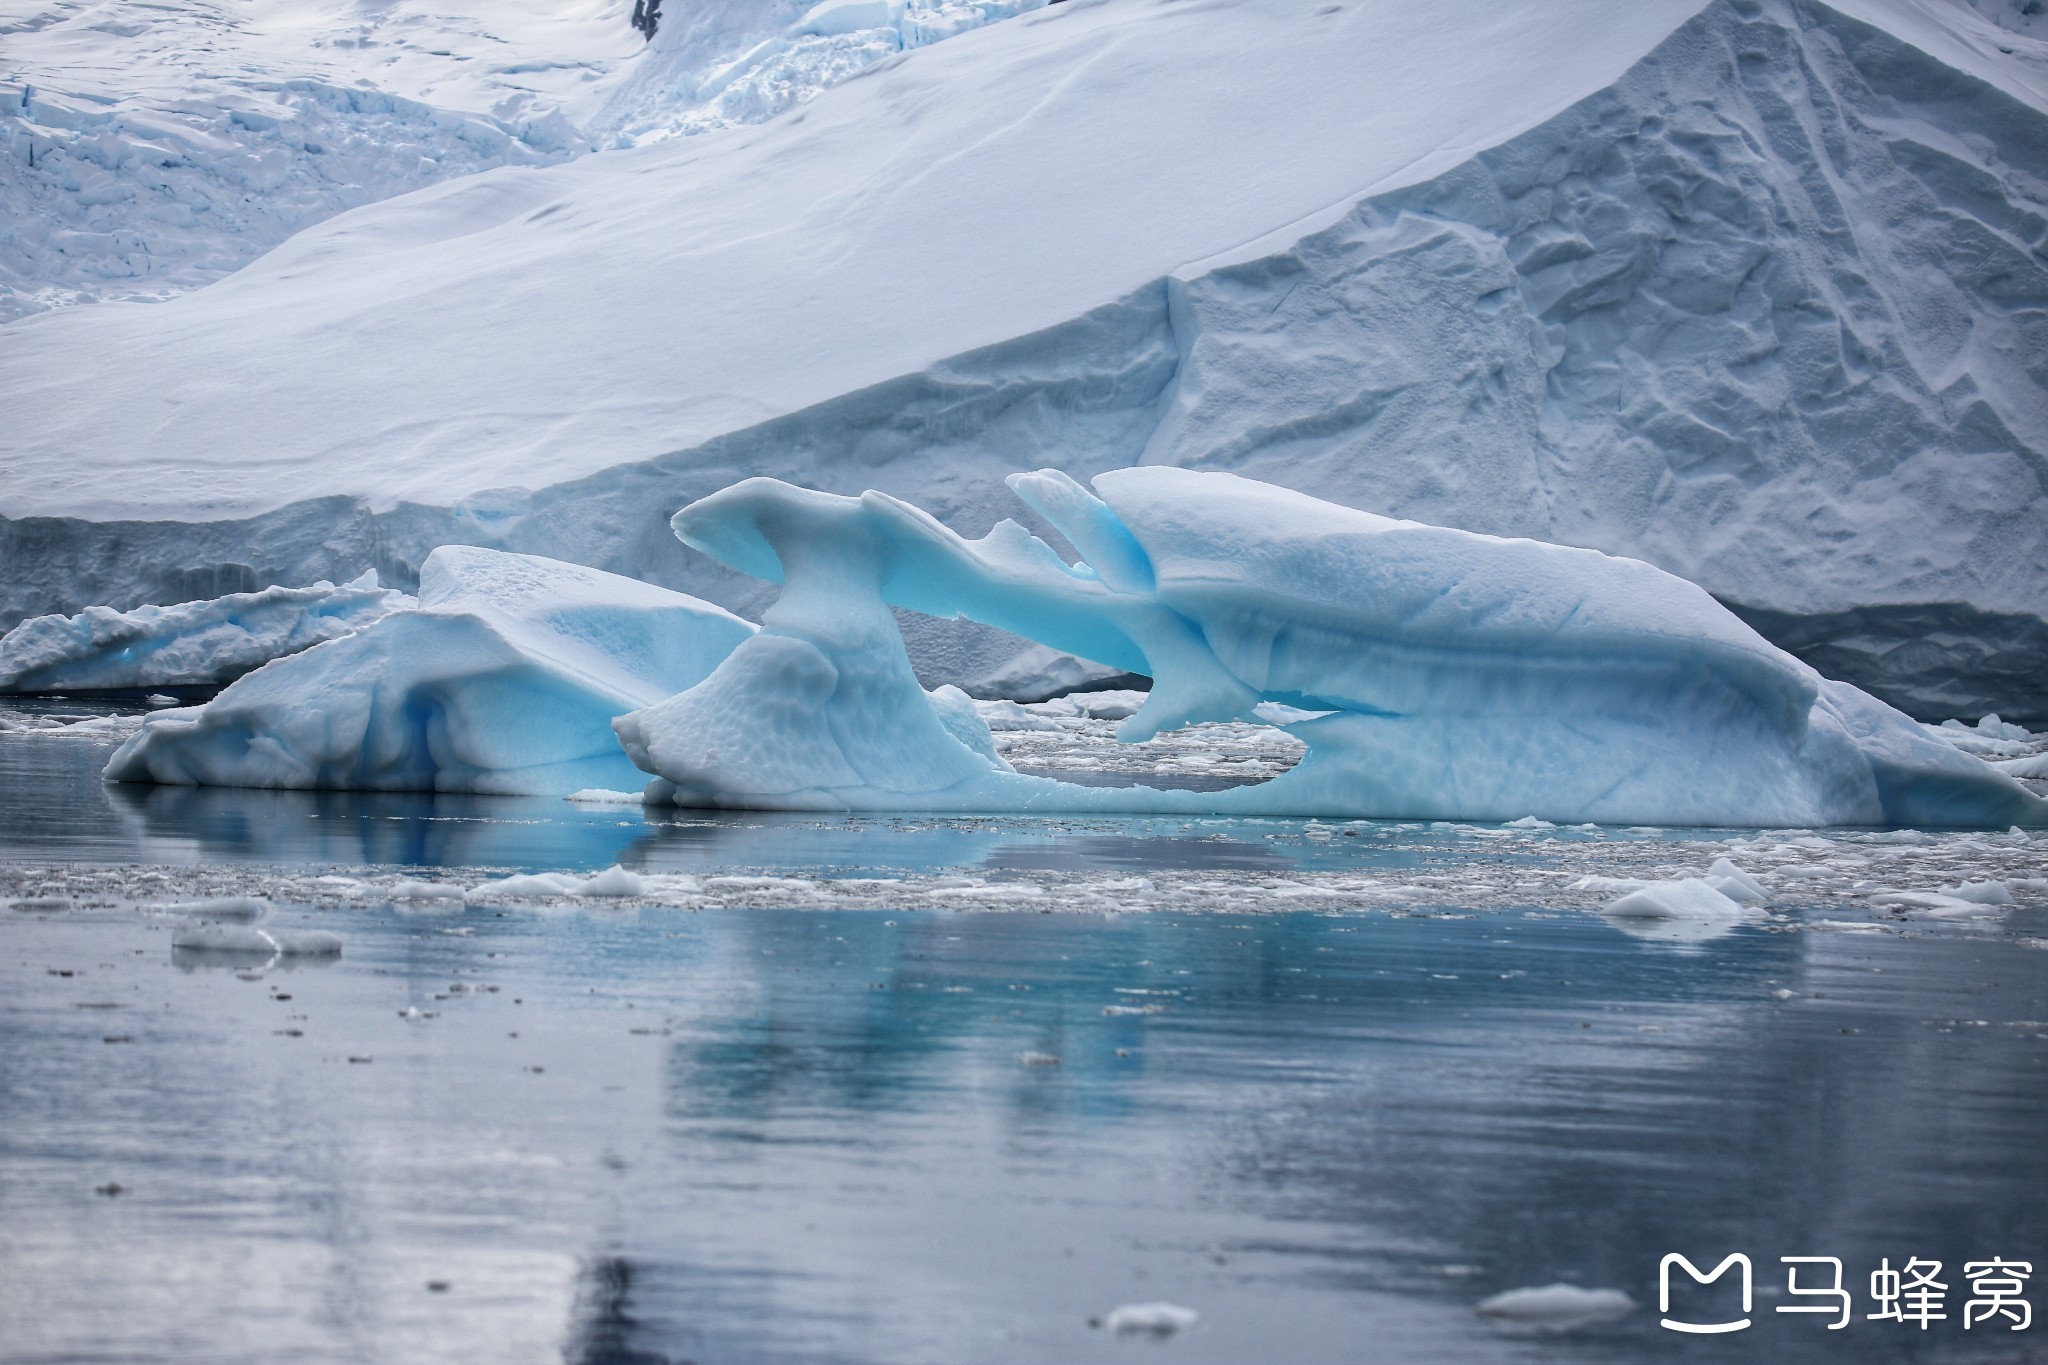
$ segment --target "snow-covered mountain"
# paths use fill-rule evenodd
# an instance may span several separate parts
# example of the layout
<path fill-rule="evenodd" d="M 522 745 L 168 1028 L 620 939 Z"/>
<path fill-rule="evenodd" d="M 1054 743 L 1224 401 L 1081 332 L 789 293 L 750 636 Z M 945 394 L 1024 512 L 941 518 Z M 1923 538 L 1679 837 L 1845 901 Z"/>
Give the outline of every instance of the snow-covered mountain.
<path fill-rule="evenodd" d="M 1636 555 L 1701 583 L 1804 656 L 1919 713 L 2048 715 L 2048 45 L 1957 0 L 1561 0 L 1397 6 L 1305 0 L 1054 6 L 890 57 L 771 122 L 458 178 L 327 220 L 218 283 L 164 304 L 65 309 L 0 327 L 1 617 L 379 571 L 403 586 L 443 540 L 495 545 L 623 571 L 744 606 L 756 591 L 679 550 L 664 526 L 674 509 L 746 473 L 906 495 L 975 534 L 1003 507 L 999 474 L 1047 463 L 1081 476 L 1135 461 L 1237 470 L 1377 512 Z M 723 75 L 655 80 L 662 34 L 592 110 L 576 109 L 578 136 L 634 143 L 775 104 Z M 671 30 L 761 74 L 836 24 L 756 6 L 727 30 Z M 931 673 L 988 665 L 991 644 L 925 627 L 915 640 Z M 905 8 L 873 1 L 894 40 L 914 48 Z"/>

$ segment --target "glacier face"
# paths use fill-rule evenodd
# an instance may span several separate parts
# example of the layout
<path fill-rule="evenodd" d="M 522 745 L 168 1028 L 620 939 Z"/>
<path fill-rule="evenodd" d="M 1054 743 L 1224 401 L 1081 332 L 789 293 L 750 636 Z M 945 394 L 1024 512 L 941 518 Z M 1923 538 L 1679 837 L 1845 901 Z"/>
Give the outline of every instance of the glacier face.
<path fill-rule="evenodd" d="M 2048 716 L 2043 317 L 2044 52 L 1962 9 L 1882 0 L 1723 0 L 1625 16 L 1635 27 L 1579 66 L 1536 33 L 1491 36 L 1549 71 L 1474 72 L 1496 116 L 1431 105 L 1414 140 L 1393 109 L 1431 98 L 1330 40 L 1339 64 L 1379 73 L 1333 103 L 1278 54 L 1313 14 L 1260 15 L 1265 51 L 1229 25 L 1238 6 L 1164 18 L 1129 7 L 1030 16 L 864 77 L 769 127 L 595 174 L 604 160 L 431 193 L 304 236 L 280 261 L 177 304 L 191 324 L 15 333 L 0 371 L 38 399 L 7 452 L 0 543 L 13 563 L 0 616 L 164 596 L 160 580 L 194 572 L 298 582 L 373 565 L 403 584 L 432 545 L 461 539 L 595 563 L 749 609 L 759 592 L 682 554 L 660 525 L 668 513 L 742 475 L 765 471 L 828 490 L 910 495 L 962 530 L 988 524 L 1004 469 L 1053 461 L 1079 477 L 1139 461 L 1241 471 L 1373 511 L 1637 555 L 1700 582 L 1781 643 L 1917 713 Z M 1188 145 L 1158 141 L 1140 105 L 1207 70 L 1303 94 L 1225 110 Z M 134 463 L 137 521 L 97 520 L 55 453 L 146 446 L 190 475 Z M 117 353 L 168 396 L 92 408 L 57 371 L 81 353 Z M 975 677 L 1017 647 L 916 625 L 912 651 L 927 679 Z M 1460 16 L 1404 16 L 1371 38 L 1436 62 L 1441 88 L 1462 58 L 1428 44 Z M 308 359 L 229 397 L 209 382 L 246 350 Z M 744 188 L 771 163 L 810 187 L 812 207 Z M 859 145 L 900 125 L 915 174 Z M 720 305 L 678 235 L 750 302 Z M 647 210 L 675 184 L 732 209 Z M 969 79 L 988 91 L 968 115 L 939 103 Z M 433 318 L 435 342 L 387 307 L 386 294 Z M 524 355 L 499 335 L 551 335 L 558 350 Z M 1261 170 L 1285 144 L 1315 175 Z M 1059 194 L 1010 192 L 1071 181 L 1106 215 Z M 510 269 L 558 282 L 493 293 Z M 1384 149 L 1348 152 L 1371 114 Z M 1597 7 L 1549 26 L 1595 32 Z M 1139 63 L 1120 23 L 1154 46 Z"/>
<path fill-rule="evenodd" d="M 202 706 L 155 712 L 117 751 L 106 768 L 109 780 L 184 785 L 549 794 L 634 784 L 636 775 L 608 729 L 612 717 L 695 684 L 755 627 L 704 602 L 581 566 L 465 546 L 437 550 L 422 567 L 419 607 L 251 672 Z"/>
<path fill-rule="evenodd" d="M 1677 825 L 2046 824 L 2048 802 L 1854 688 L 1828 681 L 1768 643 L 1694 585 L 1641 562 L 1532 540 L 1499 538 L 1364 513 L 1230 474 L 1153 467 L 1112 470 L 1094 479 L 1099 498 L 1056 470 L 1012 476 L 1010 486 L 1082 556 L 1071 564 L 1011 520 L 969 542 L 907 502 L 871 492 L 854 499 L 751 478 L 680 511 L 675 533 L 700 550 L 783 587 L 762 625 L 696 686 L 613 723 L 633 762 L 659 778 L 648 796 L 696 806 L 987 811 L 1128 810 L 1444 819 L 1519 819 Z M 1117 735 L 1133 742 L 1199 722 L 1255 721 L 1273 703 L 1312 714 L 1285 727 L 1309 747 L 1301 763 L 1265 784 L 1207 793 L 1082 787 L 1010 770 L 958 694 L 937 705 L 918 686 L 887 606 L 963 615 L 1154 678 L 1154 687 Z"/>

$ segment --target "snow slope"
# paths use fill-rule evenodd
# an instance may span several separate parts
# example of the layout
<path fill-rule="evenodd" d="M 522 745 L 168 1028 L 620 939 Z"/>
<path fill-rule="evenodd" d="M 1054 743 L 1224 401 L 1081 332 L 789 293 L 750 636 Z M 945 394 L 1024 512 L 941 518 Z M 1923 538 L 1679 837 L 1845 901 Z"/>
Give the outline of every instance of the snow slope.
<path fill-rule="evenodd" d="M 1926 714 L 2048 715 L 2048 552 L 2041 484 L 2047 449 L 2044 47 L 1947 0 L 1389 5 L 1107 2 L 1054 7 L 883 62 L 783 120 L 526 171 L 495 171 L 343 215 L 215 286 L 151 310 L 74 310 L 0 328 L 0 386 L 22 401 L 0 440 L 6 614 L 157 595 L 157 576 L 198 570 L 289 583 L 374 565 L 403 584 L 432 545 L 453 538 L 561 556 L 744 604 L 754 591 L 678 552 L 660 518 L 742 473 L 911 495 L 965 531 L 987 526 L 1004 469 L 1052 461 L 1080 476 L 1139 460 L 1241 470 L 1375 511 L 1634 554 L 1698 581 L 1808 656 L 1835 651 L 1834 671 Z M 959 678 L 998 662 L 988 653 L 942 661 Z"/>
<path fill-rule="evenodd" d="M 296 231 L 347 209 L 495 167 L 545 165 L 589 150 L 763 121 L 884 58 L 1044 4 L 1045 0 L 922 0 L 915 4 L 835 0 L 814 7 L 789 0 L 732 0 L 676 6 L 649 46 L 628 24 L 628 0 L 498 0 L 198 0 L 169 6 L 148 0 L 0 0 L 0 319 L 82 301 L 164 299 L 237 270 Z"/>

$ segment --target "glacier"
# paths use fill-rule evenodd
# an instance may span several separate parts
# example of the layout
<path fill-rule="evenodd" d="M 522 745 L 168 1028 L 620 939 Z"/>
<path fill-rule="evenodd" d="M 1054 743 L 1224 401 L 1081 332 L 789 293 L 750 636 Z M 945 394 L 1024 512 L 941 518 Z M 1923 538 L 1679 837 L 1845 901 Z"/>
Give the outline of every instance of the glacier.
<path fill-rule="evenodd" d="M 887 58 L 772 121 L 444 184 L 330 219 L 217 284 L 152 309 L 73 309 L 0 327 L 0 386 L 23 399 L 0 439 L 1 619 L 169 599 L 194 574 L 242 586 L 344 578 L 371 566 L 403 588 L 433 547 L 453 540 L 593 564 L 757 614 L 760 586 L 681 552 L 666 517 L 743 475 L 764 473 L 845 495 L 880 488 L 969 531 L 999 515 L 1008 470 L 1054 462 L 1077 478 L 1137 463 L 1235 471 L 1383 515 L 1597 549 L 1650 562 L 1701 585 L 1768 638 L 1822 670 L 1926 719 L 1984 712 L 2048 721 L 2048 358 L 2047 44 L 1948 0 L 1682 0 L 1652 4 L 1329 6 L 1272 4 L 1053 6 Z M 924 683 L 986 679 L 1022 648 L 1011 636 L 910 619 L 910 657 Z M 764 43 L 802 18 L 795 5 L 733 19 L 732 41 Z"/>
<path fill-rule="evenodd" d="M 1137 466 L 1096 475 L 1093 493 L 1056 469 L 1012 476 L 1008 485 L 1077 552 L 1072 564 L 1013 520 L 970 542 L 910 503 L 873 491 L 851 499 L 756 476 L 680 510 L 673 529 L 684 543 L 782 588 L 761 626 L 694 687 L 613 722 L 627 755 L 655 778 L 647 798 L 697 806 L 849 810 L 1030 811 L 1108 810 L 1675 825 L 2044 825 L 2048 802 L 1858 689 L 1828 680 L 1769 643 L 1696 586 L 1645 563 L 1583 549 L 1389 519 L 1226 473 Z M 1088 788 L 1010 770 L 975 712 L 919 688 L 890 607 L 941 617 L 962 615 L 1155 680 L 1117 735 L 1132 742 L 1195 723 L 1257 720 L 1275 703 L 1309 715 L 1284 727 L 1308 746 L 1302 762 L 1272 781 L 1215 792 Z"/>
<path fill-rule="evenodd" d="M 108 780 L 182 785 L 551 794 L 637 781 L 608 726 L 612 717 L 696 684 L 755 627 L 713 606 L 655 586 L 555 560 L 451 545 L 432 553 L 422 567 L 419 606 L 251 672 L 203 705 L 156 712 L 111 756 Z"/>
<path fill-rule="evenodd" d="M 144 606 L 126 613 L 99 606 L 70 617 L 52 615 L 26 620 L 0 638 L 0 693 L 216 684 L 228 682 L 271 661 L 352 632 L 417 604 L 411 596 L 381 587 L 374 569 L 339 587 L 324 581 L 302 588 L 277 587 L 166 606 Z"/>

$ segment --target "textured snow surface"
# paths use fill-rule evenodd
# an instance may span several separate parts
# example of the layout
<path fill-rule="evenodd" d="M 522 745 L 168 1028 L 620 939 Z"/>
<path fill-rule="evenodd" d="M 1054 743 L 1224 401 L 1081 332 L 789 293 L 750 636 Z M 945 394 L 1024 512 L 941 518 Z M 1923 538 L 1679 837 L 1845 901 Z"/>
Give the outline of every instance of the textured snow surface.
<path fill-rule="evenodd" d="M 0 615 L 78 608 L 82 581 L 116 604 L 163 598 L 163 576 L 242 565 L 264 582 L 347 576 L 373 564 L 403 586 L 433 544 L 462 539 L 593 563 L 746 607 L 750 590 L 664 544 L 659 518 L 745 472 L 913 497 L 962 531 L 986 526 L 1002 469 L 1055 461 L 1076 476 L 1140 461 L 1239 470 L 1390 515 L 1643 557 L 1700 584 L 1809 661 L 1927 717 L 1985 711 L 2048 720 L 2048 546 L 2041 475 L 2048 465 L 2047 48 L 1954 0 L 1376 6 L 1270 3 L 1058 5 L 887 60 L 774 123 L 442 185 L 316 227 L 223 284 L 152 310 L 74 310 L 0 331 L 0 384 L 26 400 L 0 442 L 0 514 L 64 520 L 0 523 L 0 545 L 41 548 L 6 585 Z M 696 51 L 737 51 L 801 19 L 788 10 L 688 7 Z M 950 647 L 922 634 L 916 658 L 927 681 L 980 679 L 1016 652 L 1014 639 Z"/>
<path fill-rule="evenodd" d="M 98 606 L 72 617 L 50 616 L 28 619 L 0 638 L 0 690 L 21 692 L 225 683 L 270 661 L 339 637 L 417 604 L 411 596 L 380 588 L 374 570 L 339 588 L 323 581 L 307 588 L 274 588 L 167 606 L 147 606 L 125 613 Z"/>
<path fill-rule="evenodd" d="M 708 604 L 640 582 L 535 557 L 451 545 L 435 553 L 423 568 L 420 608 L 257 670 L 202 706 L 154 712 L 110 760 L 110 780 L 225 786 L 558 793 L 635 781 L 607 725 L 613 716 L 694 684 L 754 627 Z"/>
<path fill-rule="evenodd" d="M 1137 467 L 1096 476 L 1098 497 L 1055 470 L 1012 476 L 1011 487 L 1082 556 L 1072 565 L 1013 521 L 970 543 L 911 505 L 875 492 L 849 499 L 755 477 L 678 512 L 675 533 L 692 546 L 783 587 L 762 625 L 697 686 L 613 723 L 628 754 L 675 804 L 795 809 L 1138 810 L 1701 825 L 2048 823 L 2048 805 L 2013 780 L 1854 688 L 1828 681 L 1767 642 L 1697 587 L 1646 564 L 1590 551 L 1393 520 L 1229 474 Z M 1194 724 L 1280 720 L 1308 755 L 1271 782 L 1203 793 L 1081 786 L 1020 773 L 998 756 L 991 732 L 1059 729 L 1047 706 L 971 705 L 954 688 L 927 695 L 914 677 L 889 606 L 979 620 L 1154 679 L 1117 734 L 1139 743 Z M 1669 918 L 1740 907 L 1704 881 L 1653 891 L 1610 908 L 1621 914 Z M 1101 693 L 1104 709 L 1129 710 L 1127 698 Z M 1087 696 L 1065 699 L 1078 719 Z"/>

